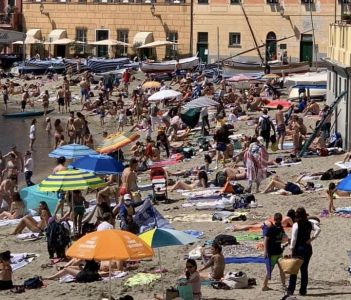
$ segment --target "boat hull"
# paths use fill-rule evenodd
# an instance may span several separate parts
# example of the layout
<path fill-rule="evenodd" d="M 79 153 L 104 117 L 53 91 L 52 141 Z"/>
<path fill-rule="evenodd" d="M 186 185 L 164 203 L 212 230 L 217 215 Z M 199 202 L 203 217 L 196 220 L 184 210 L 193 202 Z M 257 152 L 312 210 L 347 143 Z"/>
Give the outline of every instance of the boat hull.
<path fill-rule="evenodd" d="M 231 61 L 231 62 L 223 65 L 223 71 L 225 76 L 231 76 L 236 74 L 245 73 L 249 73 L 264 72 L 265 67 L 259 64 Z M 297 63 L 293 63 L 285 65 L 277 64 L 271 64 L 270 67 L 271 68 L 270 72 L 273 74 L 282 75 L 282 74 L 286 75 L 292 73 L 304 73 L 309 71 L 310 67 L 308 62 L 299 62 Z"/>
<path fill-rule="evenodd" d="M 8 113 L 3 114 L 1 115 L 5 118 L 26 118 L 31 117 L 40 116 L 44 115 L 44 111 L 24 111 L 26 112 Z M 54 111 L 54 109 L 50 109 L 47 111 L 47 115 L 48 114 Z"/>
<path fill-rule="evenodd" d="M 288 99 L 291 100 L 295 100 L 299 99 L 299 89 L 304 87 L 306 90 L 306 94 L 312 99 L 316 99 L 325 100 L 327 91 L 327 89 L 326 85 L 298 85 L 292 87 L 289 92 Z"/>
<path fill-rule="evenodd" d="M 175 67 L 178 61 L 174 60 L 158 63 L 151 63 L 143 62 L 141 66 L 141 70 L 146 73 L 168 72 L 172 72 L 175 71 Z M 187 70 L 192 69 L 198 66 L 199 62 L 199 58 L 197 57 L 192 57 L 190 58 L 180 59 L 179 61 L 180 69 L 183 70 Z"/>

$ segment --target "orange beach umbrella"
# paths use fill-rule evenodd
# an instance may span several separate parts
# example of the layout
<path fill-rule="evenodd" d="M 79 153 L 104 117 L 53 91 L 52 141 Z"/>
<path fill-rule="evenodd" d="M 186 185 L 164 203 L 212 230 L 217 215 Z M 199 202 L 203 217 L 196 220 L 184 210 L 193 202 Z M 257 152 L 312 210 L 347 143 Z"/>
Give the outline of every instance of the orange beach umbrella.
<path fill-rule="evenodd" d="M 117 150 L 124 147 L 129 144 L 139 139 L 140 135 L 136 133 L 129 131 L 130 132 L 121 133 L 115 134 L 117 135 L 112 135 L 105 139 L 102 143 L 96 150 L 102 154 L 107 154 Z"/>

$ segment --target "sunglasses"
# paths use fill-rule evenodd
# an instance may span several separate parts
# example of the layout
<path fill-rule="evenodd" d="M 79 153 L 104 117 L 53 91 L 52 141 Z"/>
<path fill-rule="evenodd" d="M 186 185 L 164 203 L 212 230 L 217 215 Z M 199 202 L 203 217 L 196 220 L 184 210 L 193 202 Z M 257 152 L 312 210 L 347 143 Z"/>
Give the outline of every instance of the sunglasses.
<path fill-rule="evenodd" d="M 194 266 L 190 265 L 192 266 L 187 265 L 186 268 L 189 269 L 194 268 Z"/>

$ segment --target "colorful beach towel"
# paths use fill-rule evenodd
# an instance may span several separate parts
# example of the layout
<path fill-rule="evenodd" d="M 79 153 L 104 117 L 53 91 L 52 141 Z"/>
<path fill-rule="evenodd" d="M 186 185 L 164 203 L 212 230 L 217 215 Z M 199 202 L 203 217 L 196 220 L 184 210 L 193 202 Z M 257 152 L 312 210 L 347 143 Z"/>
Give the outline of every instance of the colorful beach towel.
<path fill-rule="evenodd" d="M 252 263 L 265 263 L 265 258 L 261 256 L 257 256 L 259 257 L 225 257 L 225 264 L 235 264 Z"/>
<path fill-rule="evenodd" d="M 132 287 L 142 285 L 148 285 L 157 280 L 161 278 L 161 275 L 159 274 L 141 273 L 137 273 L 137 274 L 127 279 L 125 283 L 124 284 L 125 287 Z"/>
<path fill-rule="evenodd" d="M 11 263 L 12 271 L 15 271 L 23 267 L 32 262 L 35 258 L 39 257 L 39 255 L 34 253 L 11 253 Z"/>

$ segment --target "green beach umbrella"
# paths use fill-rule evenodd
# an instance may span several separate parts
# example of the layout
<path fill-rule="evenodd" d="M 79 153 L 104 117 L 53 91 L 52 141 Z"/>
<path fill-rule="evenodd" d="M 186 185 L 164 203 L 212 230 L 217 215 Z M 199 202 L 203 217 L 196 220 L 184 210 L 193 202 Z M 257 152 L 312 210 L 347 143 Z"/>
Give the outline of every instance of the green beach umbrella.
<path fill-rule="evenodd" d="M 102 179 L 98 177 L 94 174 L 86 171 L 70 169 L 72 170 L 68 170 L 60 171 L 54 174 L 49 175 L 48 177 L 39 184 L 39 190 L 44 192 L 57 191 L 63 191 L 84 190 L 88 188 L 97 188 L 105 186 L 106 184 Z"/>

